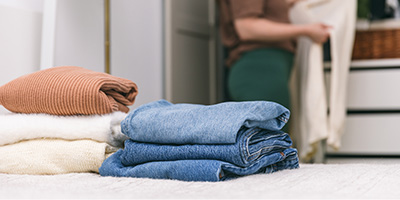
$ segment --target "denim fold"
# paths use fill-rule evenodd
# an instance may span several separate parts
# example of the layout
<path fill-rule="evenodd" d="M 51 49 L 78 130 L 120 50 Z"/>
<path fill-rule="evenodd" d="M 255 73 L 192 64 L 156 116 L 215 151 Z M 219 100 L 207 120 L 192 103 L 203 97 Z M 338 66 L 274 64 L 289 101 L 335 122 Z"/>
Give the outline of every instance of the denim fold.
<path fill-rule="evenodd" d="M 273 153 L 269 155 L 247 167 L 240 167 L 227 162 L 225 162 L 218 160 L 183 160 L 150 162 L 133 166 L 127 166 L 121 163 L 121 157 L 123 153 L 123 149 L 118 151 L 105 160 L 103 164 L 99 169 L 100 174 L 103 176 L 130 177 L 143 178 L 166 179 L 173 179 L 185 181 L 206 181 L 213 182 L 227 180 L 247 175 L 265 173 L 267 174 L 286 169 L 294 169 L 299 167 L 299 164 L 296 149 L 289 148 L 281 152 Z"/>
<path fill-rule="evenodd" d="M 125 148 L 121 156 L 122 164 L 127 165 L 136 165 L 148 162 L 159 161 L 182 160 L 191 160 L 204 159 L 219 160 L 237 165 L 237 166 L 246 167 L 257 161 L 259 159 L 266 155 L 277 152 L 281 152 L 292 145 L 292 141 L 287 133 L 280 131 L 272 131 L 256 128 L 251 128 L 251 129 L 243 127 L 239 132 L 237 142 L 233 144 L 212 145 L 202 144 L 174 145 L 164 144 L 159 144 L 136 142 L 132 140 L 125 140 Z"/>
<path fill-rule="evenodd" d="M 179 104 L 173 104 L 165 100 L 159 100 L 141 106 L 135 110 L 131 111 L 125 119 L 121 123 L 122 132 L 133 140 L 140 142 L 167 144 L 233 144 L 236 142 L 237 134 L 242 126 L 249 128 L 254 128 L 256 127 L 269 130 L 280 130 L 287 122 L 290 115 L 290 111 L 278 103 L 266 101 L 227 102 L 211 105 L 187 104 L 183 103 Z"/>

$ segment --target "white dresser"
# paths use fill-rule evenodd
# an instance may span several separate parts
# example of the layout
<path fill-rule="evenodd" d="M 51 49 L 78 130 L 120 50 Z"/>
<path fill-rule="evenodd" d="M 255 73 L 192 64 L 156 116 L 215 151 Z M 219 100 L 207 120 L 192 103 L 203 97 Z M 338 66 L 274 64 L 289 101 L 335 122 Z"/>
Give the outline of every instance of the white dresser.
<path fill-rule="evenodd" d="M 348 85 L 347 112 L 345 131 L 341 141 L 341 147 L 337 152 L 328 147 L 325 155 L 343 155 L 358 156 L 362 155 L 371 156 L 400 156 L 400 63 L 400 59 L 380 59 L 378 60 L 360 60 L 352 62 L 349 76 Z M 326 73 L 329 80 L 329 69 Z"/>

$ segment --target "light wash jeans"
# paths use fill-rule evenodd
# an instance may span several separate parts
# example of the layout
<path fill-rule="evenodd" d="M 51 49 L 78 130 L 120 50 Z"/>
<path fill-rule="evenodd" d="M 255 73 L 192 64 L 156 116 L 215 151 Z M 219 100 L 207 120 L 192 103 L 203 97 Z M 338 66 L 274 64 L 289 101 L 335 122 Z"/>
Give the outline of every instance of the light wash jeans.
<path fill-rule="evenodd" d="M 274 131 L 280 130 L 288 121 L 290 114 L 289 110 L 279 104 L 273 102 L 265 101 L 233 102 L 228 102 L 212 105 L 184 104 L 173 104 L 165 100 L 159 100 L 141 106 L 135 110 L 131 111 L 125 119 L 121 123 L 122 132 L 133 140 L 138 142 L 142 142 L 164 144 L 233 144 L 236 142 L 237 134 L 242 126 L 249 128 L 259 128 Z"/>

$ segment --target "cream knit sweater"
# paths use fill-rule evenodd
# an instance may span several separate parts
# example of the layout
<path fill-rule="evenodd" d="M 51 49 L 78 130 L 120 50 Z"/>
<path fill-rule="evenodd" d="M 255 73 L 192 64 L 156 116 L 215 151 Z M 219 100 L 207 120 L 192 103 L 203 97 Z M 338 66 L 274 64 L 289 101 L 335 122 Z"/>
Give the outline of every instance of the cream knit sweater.
<path fill-rule="evenodd" d="M 60 116 L 45 114 L 19 114 L 11 113 L 0 115 L 0 146 L 3 145 L 15 143 L 24 140 L 45 138 L 73 140 L 85 139 L 89 139 L 101 142 L 105 142 L 113 146 L 122 147 L 124 142 L 128 137 L 122 134 L 120 122 L 125 118 L 126 113 L 120 112 L 114 112 L 110 114 L 82 116 Z"/>
<path fill-rule="evenodd" d="M 77 140 L 71 141 L 56 139 L 39 139 L 37 140 L 33 140 L 25 141 L 14 144 L 2 146 L 0 148 L 0 173 L 21 174 L 30 174 L 43 175 L 86 172 L 97 172 L 102 163 L 109 155 L 117 150 L 105 143 L 101 143 L 90 140 Z"/>

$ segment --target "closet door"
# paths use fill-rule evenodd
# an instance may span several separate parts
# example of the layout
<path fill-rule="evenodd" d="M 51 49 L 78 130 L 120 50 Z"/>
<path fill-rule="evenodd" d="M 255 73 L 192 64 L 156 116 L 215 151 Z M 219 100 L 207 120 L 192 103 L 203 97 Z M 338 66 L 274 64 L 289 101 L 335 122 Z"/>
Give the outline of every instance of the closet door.
<path fill-rule="evenodd" d="M 165 26 L 165 57 L 166 61 L 165 82 L 165 93 L 167 100 L 176 103 L 191 103 L 208 104 L 215 103 L 216 99 L 216 89 L 215 38 L 215 1 L 211 0 L 167 0 L 165 3 L 165 13 L 166 17 Z"/>

